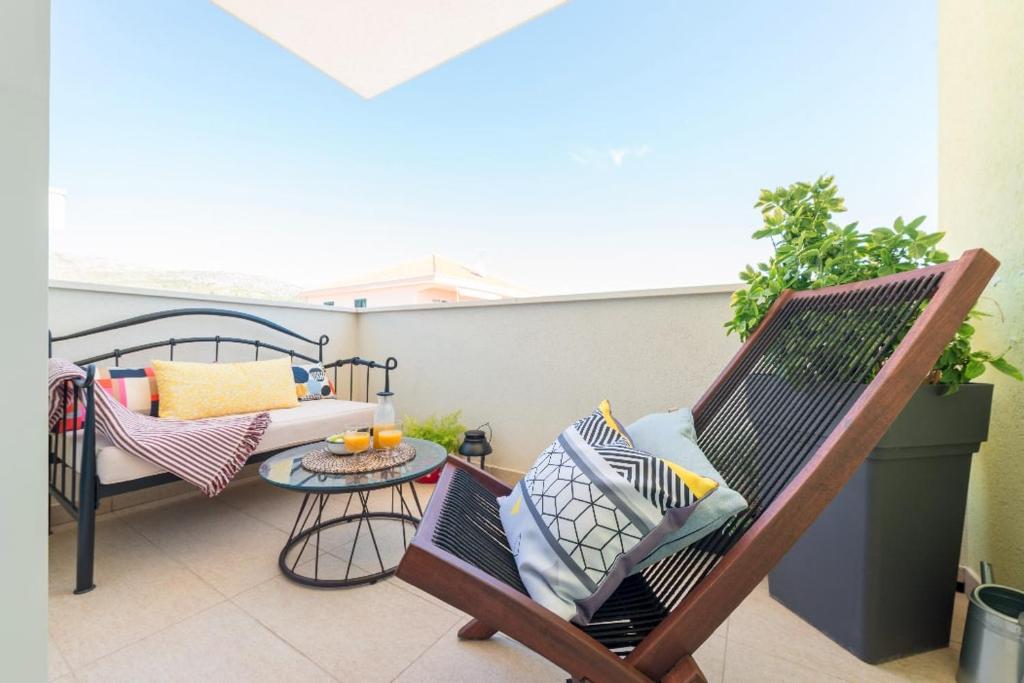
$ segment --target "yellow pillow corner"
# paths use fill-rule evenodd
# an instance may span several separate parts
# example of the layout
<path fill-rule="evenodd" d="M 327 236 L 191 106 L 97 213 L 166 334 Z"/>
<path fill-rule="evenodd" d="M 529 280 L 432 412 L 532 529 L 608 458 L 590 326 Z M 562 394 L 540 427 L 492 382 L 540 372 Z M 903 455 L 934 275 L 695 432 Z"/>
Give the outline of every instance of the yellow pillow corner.
<path fill-rule="evenodd" d="M 633 445 L 632 440 L 626 433 L 612 413 L 610 402 L 608 399 L 603 399 L 599 405 L 599 410 L 603 417 L 607 426 L 622 437 L 632 448 Z"/>
<path fill-rule="evenodd" d="M 671 461 L 664 459 L 659 459 L 682 480 L 684 484 L 694 495 L 698 500 L 703 498 L 711 492 L 715 490 L 719 485 L 715 480 L 702 476 L 687 469 Z"/>
<path fill-rule="evenodd" d="M 232 363 L 212 363 L 154 360 L 152 364 L 160 397 L 159 414 L 160 418 L 197 419 L 255 412 L 294 407 L 299 404 L 290 360 L 286 357 L 272 360 Z"/>

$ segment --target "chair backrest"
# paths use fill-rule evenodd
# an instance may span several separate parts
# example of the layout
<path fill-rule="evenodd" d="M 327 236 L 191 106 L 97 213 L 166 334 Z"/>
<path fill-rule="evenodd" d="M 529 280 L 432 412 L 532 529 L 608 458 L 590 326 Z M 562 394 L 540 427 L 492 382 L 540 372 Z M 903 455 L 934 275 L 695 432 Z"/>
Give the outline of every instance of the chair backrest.
<path fill-rule="evenodd" d="M 954 262 L 845 286 L 782 294 L 756 331 L 694 408 L 699 444 L 728 483 L 743 494 L 751 506 L 710 537 L 645 571 L 646 580 L 667 608 L 674 610 L 628 656 L 646 674 L 660 677 L 683 652 L 693 652 L 760 581 L 845 484 L 909 400 L 984 289 L 999 263 L 985 251 L 975 250 Z"/>

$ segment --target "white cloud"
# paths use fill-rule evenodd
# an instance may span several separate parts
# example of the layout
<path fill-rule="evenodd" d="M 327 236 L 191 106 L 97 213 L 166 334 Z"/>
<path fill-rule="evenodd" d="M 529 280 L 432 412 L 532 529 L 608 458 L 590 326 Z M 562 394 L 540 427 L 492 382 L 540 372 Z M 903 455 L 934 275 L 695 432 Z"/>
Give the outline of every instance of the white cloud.
<path fill-rule="evenodd" d="M 639 146 L 635 146 L 616 148 L 609 148 L 608 153 L 613 164 L 618 167 L 622 166 L 627 157 L 642 158 L 648 153 L 649 148 L 646 144 Z"/>
<path fill-rule="evenodd" d="M 622 167 L 628 159 L 639 159 L 645 157 L 651 149 L 648 145 L 628 145 L 620 147 L 609 147 L 602 150 L 591 147 L 582 147 L 570 152 L 571 159 L 578 164 L 599 167 Z"/>

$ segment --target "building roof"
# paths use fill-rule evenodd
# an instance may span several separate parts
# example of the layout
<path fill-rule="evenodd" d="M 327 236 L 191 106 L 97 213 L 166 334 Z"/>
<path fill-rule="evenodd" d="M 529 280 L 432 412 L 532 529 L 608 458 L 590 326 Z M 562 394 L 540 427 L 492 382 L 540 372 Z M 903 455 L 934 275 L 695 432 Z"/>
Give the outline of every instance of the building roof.
<path fill-rule="evenodd" d="M 479 272 L 458 262 L 435 254 L 422 258 L 344 279 L 323 287 L 302 292 L 303 297 L 342 293 L 405 285 L 444 285 L 482 294 L 500 297 L 514 297 L 529 296 L 531 292 L 515 285 Z"/>

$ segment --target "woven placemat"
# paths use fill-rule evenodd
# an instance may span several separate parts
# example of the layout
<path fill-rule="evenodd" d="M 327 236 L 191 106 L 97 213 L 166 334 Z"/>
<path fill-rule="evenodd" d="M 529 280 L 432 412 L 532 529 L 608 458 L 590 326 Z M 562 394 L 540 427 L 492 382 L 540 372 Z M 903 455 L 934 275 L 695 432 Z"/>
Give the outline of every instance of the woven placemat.
<path fill-rule="evenodd" d="M 387 469 L 407 462 L 413 459 L 417 453 L 415 447 L 407 443 L 401 443 L 393 449 L 371 449 L 360 454 L 352 455 L 336 455 L 327 450 L 326 446 L 315 449 L 303 456 L 301 464 L 304 469 L 315 473 L 344 474 L 364 473 Z"/>

